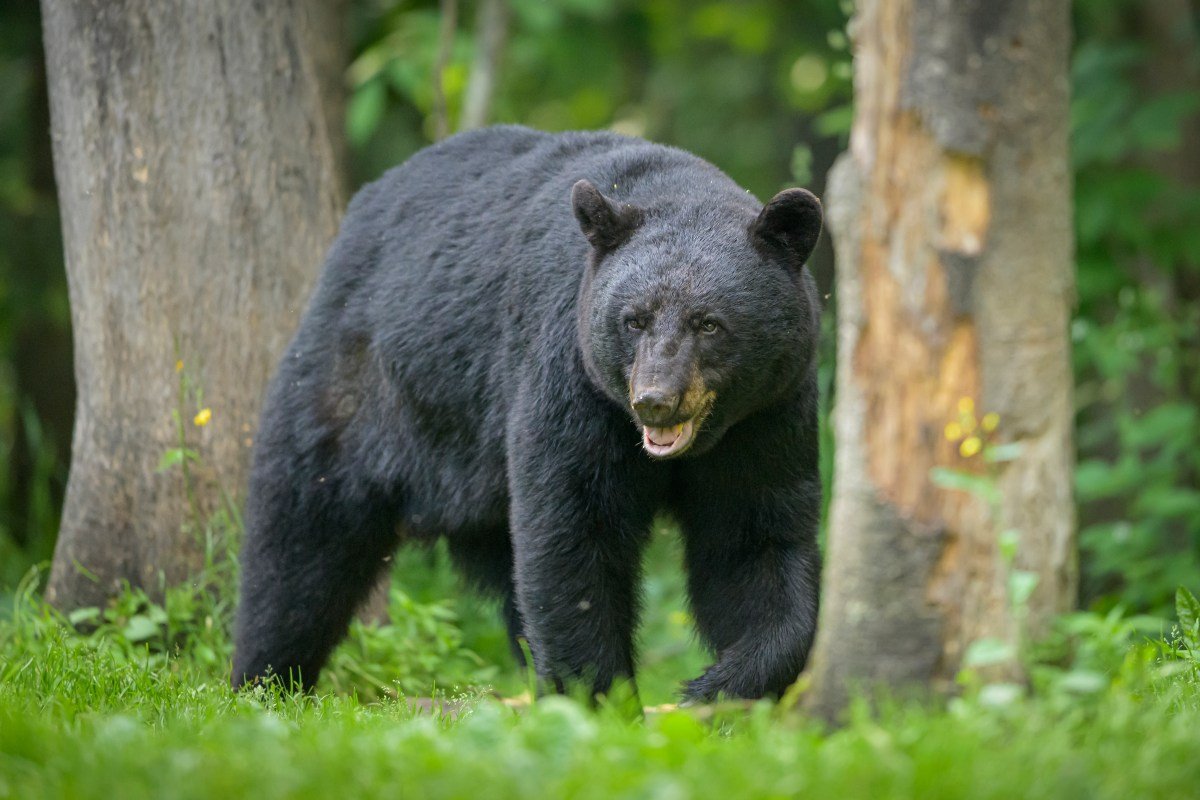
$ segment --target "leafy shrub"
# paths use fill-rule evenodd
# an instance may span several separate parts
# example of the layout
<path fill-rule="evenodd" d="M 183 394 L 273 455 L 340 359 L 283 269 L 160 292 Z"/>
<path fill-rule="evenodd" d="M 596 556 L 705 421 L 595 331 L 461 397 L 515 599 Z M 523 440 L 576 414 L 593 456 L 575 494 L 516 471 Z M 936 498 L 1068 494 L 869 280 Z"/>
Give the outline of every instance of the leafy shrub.
<path fill-rule="evenodd" d="M 65 616 L 39 598 L 37 572 L 32 570 L 16 591 L 12 613 L 0 625 L 0 683 L 36 662 L 58 656 L 103 659 L 106 663 L 224 685 L 228 683 L 232 650 L 232 569 L 227 569 L 221 581 L 198 579 L 167 588 L 162 603 L 155 602 L 141 589 L 127 587 L 102 608 L 81 608 Z M 393 587 L 388 608 L 389 622 L 379 625 L 353 621 L 349 635 L 333 655 L 317 689 L 355 695 L 366 701 L 388 696 L 429 694 L 463 686 L 489 683 L 498 671 L 464 646 L 452 603 L 418 603 Z"/>
<path fill-rule="evenodd" d="M 1132 2 L 1075 4 L 1079 43 L 1073 59 L 1072 140 L 1076 212 L 1078 312 L 1072 327 L 1076 383 L 1078 467 L 1076 481 L 1080 512 L 1084 601 L 1105 609 L 1118 605 L 1162 615 L 1169 613 L 1176 585 L 1200 585 L 1200 429 L 1196 401 L 1200 394 L 1200 305 L 1195 302 L 1200 280 L 1200 192 L 1171 172 L 1172 153 L 1197 144 L 1184 139 L 1185 127 L 1200 108 L 1200 90 L 1149 92 L 1138 80 L 1154 45 L 1131 33 L 1128 22 L 1138 11 Z"/>

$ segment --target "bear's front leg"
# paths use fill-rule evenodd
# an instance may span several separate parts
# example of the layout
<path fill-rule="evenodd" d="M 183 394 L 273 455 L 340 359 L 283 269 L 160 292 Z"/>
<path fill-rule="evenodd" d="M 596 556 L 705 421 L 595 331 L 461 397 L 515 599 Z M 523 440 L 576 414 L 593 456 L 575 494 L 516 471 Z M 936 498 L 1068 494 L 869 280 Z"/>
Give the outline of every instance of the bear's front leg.
<path fill-rule="evenodd" d="M 633 633 L 638 615 L 637 582 L 640 576 L 641 557 L 652 519 L 652 507 L 629 482 L 629 471 L 608 457 L 603 443 L 580 447 L 578 441 L 539 441 L 540 437 L 527 435 L 514 442 L 515 452 L 510 452 L 511 526 L 513 540 L 516 599 L 539 679 L 561 693 L 583 684 L 594 695 L 607 693 L 614 681 L 634 679 Z"/>
<path fill-rule="evenodd" d="M 641 551 L 650 520 L 636 527 L 620 517 L 608 518 L 565 486 L 559 485 L 534 497 L 514 498 L 512 520 L 517 601 L 538 676 L 561 693 L 582 682 L 593 695 L 607 693 L 615 680 L 633 680 L 634 671 L 632 639 L 638 613 L 636 585 L 640 572 Z"/>
<path fill-rule="evenodd" d="M 758 497 L 721 497 L 719 490 L 693 505 L 684 521 L 685 547 L 689 590 L 700 635 L 717 652 L 717 660 L 702 676 L 685 684 L 684 697 L 689 701 L 711 702 L 720 696 L 748 698 L 779 695 L 796 679 L 805 664 L 816 631 L 820 570 L 820 555 L 816 539 L 820 484 L 806 482 L 794 487 L 761 492 Z"/>

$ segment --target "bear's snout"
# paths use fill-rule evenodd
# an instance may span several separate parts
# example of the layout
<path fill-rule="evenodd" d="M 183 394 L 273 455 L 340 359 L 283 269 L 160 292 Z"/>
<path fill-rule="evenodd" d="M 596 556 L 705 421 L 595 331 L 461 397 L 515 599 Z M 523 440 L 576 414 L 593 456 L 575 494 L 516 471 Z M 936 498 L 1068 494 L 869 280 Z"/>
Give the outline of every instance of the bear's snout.
<path fill-rule="evenodd" d="M 635 397 L 632 403 L 635 412 L 642 423 L 648 426 L 665 426 L 671 423 L 679 408 L 682 395 L 678 392 L 674 392 L 656 387 L 651 387 L 639 392 Z"/>

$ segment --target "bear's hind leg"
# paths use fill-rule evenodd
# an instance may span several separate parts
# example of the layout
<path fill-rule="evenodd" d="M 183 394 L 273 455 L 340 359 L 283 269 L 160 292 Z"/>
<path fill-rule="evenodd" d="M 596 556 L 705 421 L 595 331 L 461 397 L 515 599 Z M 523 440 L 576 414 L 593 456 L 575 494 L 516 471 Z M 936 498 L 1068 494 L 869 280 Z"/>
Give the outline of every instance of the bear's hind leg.
<path fill-rule="evenodd" d="M 232 680 L 234 688 L 275 675 L 291 688 L 311 689 L 333 648 L 345 634 L 353 613 L 369 594 L 397 544 L 395 507 L 388 497 L 357 484 L 338 481 L 332 469 L 305 485 L 295 485 L 299 479 L 286 468 L 280 471 L 257 468 L 252 478 L 246 515 L 247 535 L 241 558 L 242 579 Z"/>
<path fill-rule="evenodd" d="M 513 554 L 511 540 L 507 530 L 496 530 L 484 535 L 469 537 L 453 537 L 448 539 L 449 551 L 453 563 L 467 580 L 480 591 L 501 601 L 501 609 L 507 629 L 510 648 L 514 658 L 520 667 L 526 666 L 525 651 L 521 641 L 525 638 L 523 621 L 516 603 L 513 576 Z"/>

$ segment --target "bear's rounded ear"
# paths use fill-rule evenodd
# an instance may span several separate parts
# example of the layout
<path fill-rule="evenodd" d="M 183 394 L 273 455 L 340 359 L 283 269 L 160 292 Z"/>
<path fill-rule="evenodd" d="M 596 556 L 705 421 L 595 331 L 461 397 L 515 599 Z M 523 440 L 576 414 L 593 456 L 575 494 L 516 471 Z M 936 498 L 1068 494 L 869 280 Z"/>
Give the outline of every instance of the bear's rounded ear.
<path fill-rule="evenodd" d="M 792 188 L 780 192 L 767 203 L 750 227 L 751 239 L 761 249 L 784 257 L 791 267 L 798 270 L 805 264 L 816 245 L 821 232 L 823 215 L 821 203 L 816 196 L 806 189 Z"/>
<path fill-rule="evenodd" d="M 611 250 L 625 242 L 642 221 L 642 213 L 637 207 L 623 203 L 615 203 L 604 195 L 590 181 L 583 179 L 575 183 L 572 189 L 571 198 L 573 211 L 582 231 L 592 246 L 598 250 Z"/>

